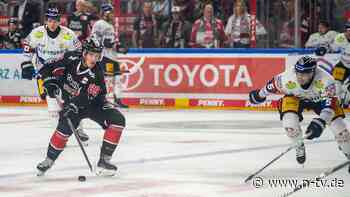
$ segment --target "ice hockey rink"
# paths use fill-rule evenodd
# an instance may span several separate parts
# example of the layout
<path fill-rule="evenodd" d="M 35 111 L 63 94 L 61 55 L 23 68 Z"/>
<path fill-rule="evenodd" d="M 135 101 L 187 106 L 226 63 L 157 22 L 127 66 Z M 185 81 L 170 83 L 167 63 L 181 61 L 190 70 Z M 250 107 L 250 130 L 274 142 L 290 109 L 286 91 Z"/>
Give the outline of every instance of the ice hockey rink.
<path fill-rule="evenodd" d="M 194 110 L 134 109 L 122 110 L 127 119 L 127 125 L 118 149 L 112 160 L 119 168 L 116 177 L 101 177 L 91 174 L 73 135 L 69 140 L 68 145 L 55 164 L 44 177 L 37 177 L 35 167 L 45 156 L 48 143 L 53 130 L 49 124 L 47 111 L 40 107 L 0 107 L 0 197 L 7 197 L 115 197 L 268 197 L 279 196 L 291 190 L 290 186 L 272 186 L 267 183 L 271 180 L 295 180 L 311 179 L 329 168 L 345 161 L 345 157 L 338 149 L 330 130 L 326 130 L 319 140 L 306 143 L 307 159 L 304 168 L 296 163 L 294 149 L 270 166 L 259 175 L 264 184 L 259 188 L 254 187 L 252 182 L 244 183 L 244 179 L 290 146 L 288 138 L 284 134 L 277 112 Z M 325 178 L 334 184 L 327 187 L 312 185 L 292 195 L 296 197 L 350 197 L 350 178 L 347 167 Z M 102 139 L 103 131 L 94 123 L 87 120 L 84 127 L 91 138 L 86 150 L 91 161 L 96 164 Z M 307 113 L 302 127 L 304 128 L 314 114 Z M 88 177 L 84 183 L 77 180 L 80 174 Z"/>

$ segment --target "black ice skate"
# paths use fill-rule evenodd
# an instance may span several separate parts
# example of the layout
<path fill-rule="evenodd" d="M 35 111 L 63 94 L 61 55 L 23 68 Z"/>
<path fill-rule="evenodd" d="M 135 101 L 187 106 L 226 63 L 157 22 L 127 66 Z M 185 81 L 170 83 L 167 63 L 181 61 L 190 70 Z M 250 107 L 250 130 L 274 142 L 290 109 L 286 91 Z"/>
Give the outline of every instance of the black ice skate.
<path fill-rule="evenodd" d="M 110 159 L 104 159 L 107 157 L 101 157 L 97 164 L 97 169 L 96 174 L 100 176 L 114 176 L 117 170 L 117 167 L 114 165 L 110 163 Z"/>
<path fill-rule="evenodd" d="M 113 96 L 114 98 L 114 102 L 117 107 L 122 108 L 128 108 L 129 106 L 122 103 L 121 99 L 116 97 L 115 93 Z"/>
<path fill-rule="evenodd" d="M 38 171 L 37 176 L 43 176 L 47 170 L 51 168 L 54 163 L 54 161 L 53 160 L 49 158 L 45 158 L 45 160 L 39 163 L 37 166 Z"/>
<path fill-rule="evenodd" d="M 296 148 L 296 159 L 299 164 L 304 164 L 306 160 L 306 155 L 305 146 L 303 142 L 301 142 Z"/>

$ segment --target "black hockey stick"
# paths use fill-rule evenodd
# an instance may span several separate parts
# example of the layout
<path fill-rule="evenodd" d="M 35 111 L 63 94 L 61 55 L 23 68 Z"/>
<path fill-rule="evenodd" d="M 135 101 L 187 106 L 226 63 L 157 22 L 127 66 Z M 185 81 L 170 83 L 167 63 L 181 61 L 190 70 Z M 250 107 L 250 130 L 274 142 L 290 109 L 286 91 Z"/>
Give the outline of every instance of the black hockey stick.
<path fill-rule="evenodd" d="M 322 173 L 313 180 L 319 180 L 324 178 L 334 173 L 348 165 L 350 165 L 350 160 L 348 160 L 334 167 L 329 169 Z M 303 180 L 303 183 L 296 186 L 292 191 L 286 193 L 281 197 L 287 197 L 302 189 L 306 187 L 308 187 L 308 182 L 304 182 Z"/>
<path fill-rule="evenodd" d="M 91 172 L 93 172 L 93 168 L 91 163 L 83 146 L 78 134 L 71 121 L 70 118 L 67 117 L 67 121 L 70 128 L 73 132 L 76 139 L 82 152 Z"/>
<path fill-rule="evenodd" d="M 277 156 L 264 166 L 260 169 L 246 178 L 244 181 L 246 183 L 256 176 L 258 174 L 264 170 L 266 168 L 276 161 L 284 155 L 290 151 L 300 145 L 298 144 L 300 143 L 295 143 L 297 144 L 294 144 L 290 146 L 284 151 Z M 306 138 L 304 137 L 301 141 L 302 141 Z"/>

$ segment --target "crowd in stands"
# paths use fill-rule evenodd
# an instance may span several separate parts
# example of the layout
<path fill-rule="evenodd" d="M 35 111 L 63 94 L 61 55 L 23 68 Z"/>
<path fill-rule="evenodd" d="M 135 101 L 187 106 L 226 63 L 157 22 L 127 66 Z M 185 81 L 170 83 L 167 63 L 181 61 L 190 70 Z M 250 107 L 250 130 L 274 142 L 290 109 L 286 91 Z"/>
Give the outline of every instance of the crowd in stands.
<path fill-rule="evenodd" d="M 245 0 L 119 0 L 118 11 L 120 19 L 125 17 L 127 21 L 131 21 L 128 28 L 119 30 L 120 40 L 127 43 L 129 47 L 143 48 L 252 48 L 252 23 L 254 19 L 250 11 L 249 1 Z M 257 0 L 257 16 L 256 25 L 254 29 L 256 42 L 256 47 L 282 48 L 301 47 L 317 47 L 321 44 L 315 45 L 315 39 L 327 33 L 327 38 L 323 39 L 328 44 L 333 41 L 338 32 L 345 32 L 344 25 L 350 18 L 350 0 L 344 0 L 329 1 L 323 0 L 301 1 L 299 25 L 295 29 L 295 0 Z M 105 0 L 63 0 L 59 1 L 41 0 L 0 0 L 0 16 L 7 16 L 7 22 L 1 25 L 2 29 L 0 33 L 0 48 L 11 49 L 21 47 L 21 40 L 25 38 L 31 30 L 44 22 L 43 11 L 45 6 L 57 6 L 63 12 L 62 24 L 70 28 L 78 35 L 80 40 L 84 40 L 88 35 L 93 22 L 98 19 L 99 7 Z M 296 38 L 296 32 L 300 34 Z"/>

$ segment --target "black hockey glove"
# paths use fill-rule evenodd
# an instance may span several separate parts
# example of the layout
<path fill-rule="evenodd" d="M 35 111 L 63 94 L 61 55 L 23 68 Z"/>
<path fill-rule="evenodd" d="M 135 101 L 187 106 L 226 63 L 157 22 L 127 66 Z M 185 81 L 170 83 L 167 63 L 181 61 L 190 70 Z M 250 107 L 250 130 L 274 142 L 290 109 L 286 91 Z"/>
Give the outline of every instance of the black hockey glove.
<path fill-rule="evenodd" d="M 60 89 L 58 79 L 57 81 L 56 77 L 49 77 L 45 79 L 43 83 L 44 88 L 47 95 L 48 95 L 52 98 L 56 98 L 60 93 Z"/>
<path fill-rule="evenodd" d="M 264 98 L 260 97 L 259 94 L 259 90 L 254 90 L 250 92 L 249 95 L 249 99 L 250 103 L 257 104 L 259 104 L 265 102 L 266 98 L 266 97 Z"/>
<path fill-rule="evenodd" d="M 327 52 L 327 48 L 325 47 L 318 47 L 320 48 L 316 48 L 315 53 L 317 56 L 324 56 Z"/>
<path fill-rule="evenodd" d="M 307 128 L 306 133 L 307 139 L 311 140 L 312 139 L 320 137 L 322 133 L 325 128 L 326 124 L 325 120 L 324 120 L 320 118 L 314 118 L 310 123 L 308 127 Z"/>
<path fill-rule="evenodd" d="M 124 54 L 127 54 L 128 52 L 128 48 L 126 47 L 118 47 L 117 50 L 117 52 Z"/>
<path fill-rule="evenodd" d="M 23 79 L 25 79 L 32 80 L 35 75 L 35 69 L 32 63 L 33 62 L 27 61 L 21 63 L 22 74 L 21 74 Z"/>
<path fill-rule="evenodd" d="M 65 105 L 62 111 L 61 112 L 63 116 L 63 117 L 70 118 L 71 118 L 77 115 L 79 111 L 78 107 L 73 103 L 68 103 L 70 104 Z"/>

